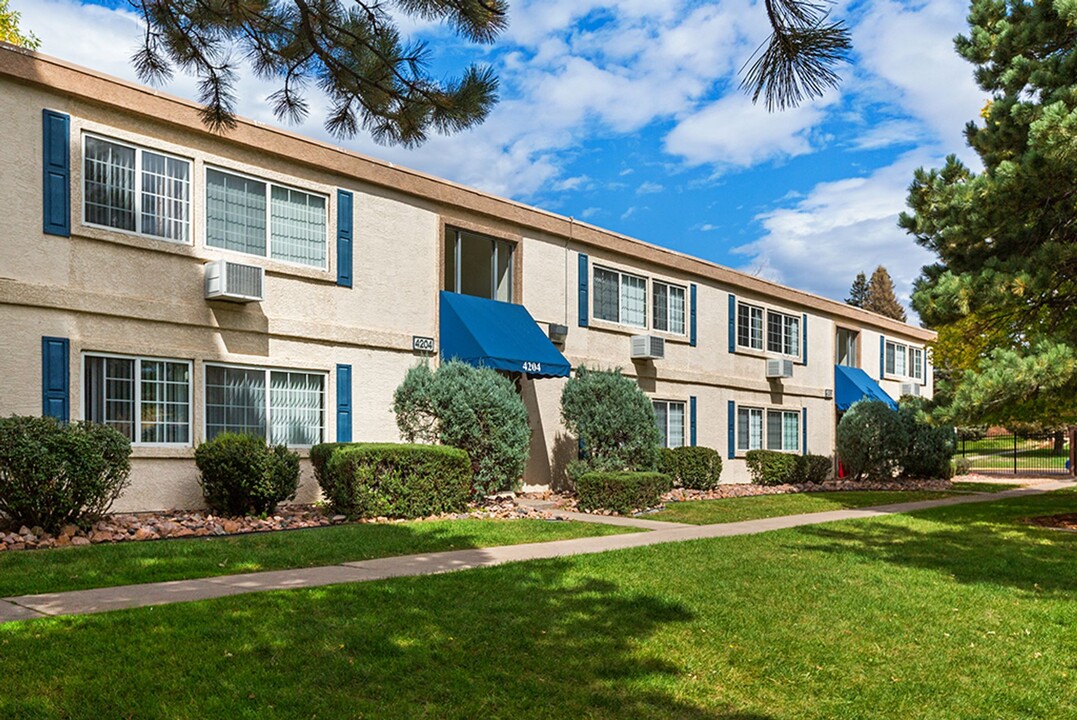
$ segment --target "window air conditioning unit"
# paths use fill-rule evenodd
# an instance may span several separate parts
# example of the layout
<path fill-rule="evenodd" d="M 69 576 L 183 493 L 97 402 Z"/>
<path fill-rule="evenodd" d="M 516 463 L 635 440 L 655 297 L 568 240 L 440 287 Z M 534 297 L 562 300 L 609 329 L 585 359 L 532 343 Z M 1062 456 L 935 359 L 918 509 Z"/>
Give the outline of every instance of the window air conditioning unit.
<path fill-rule="evenodd" d="M 219 300 L 242 303 L 253 302 L 261 302 L 264 298 L 264 268 L 222 260 L 210 262 L 205 265 L 205 299 L 210 300 Z"/>
<path fill-rule="evenodd" d="M 903 383 L 901 386 L 901 395 L 920 396 L 920 385 L 917 383 Z"/>
<path fill-rule="evenodd" d="M 665 340 L 660 337 L 648 335 L 631 336 L 631 359 L 647 360 L 664 359 Z"/>
<path fill-rule="evenodd" d="M 768 359 L 766 362 L 766 376 L 768 379 L 775 378 L 791 378 L 793 374 L 793 361 L 786 359 Z"/>

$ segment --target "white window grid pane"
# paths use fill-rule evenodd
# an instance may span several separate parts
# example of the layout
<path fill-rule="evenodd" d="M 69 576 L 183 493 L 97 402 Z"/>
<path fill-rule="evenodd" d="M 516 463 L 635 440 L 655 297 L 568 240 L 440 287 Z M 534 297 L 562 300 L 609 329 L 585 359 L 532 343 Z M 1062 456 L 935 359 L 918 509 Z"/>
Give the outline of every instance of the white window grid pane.
<path fill-rule="evenodd" d="M 896 348 L 893 343 L 887 342 L 885 346 L 885 372 L 888 374 L 895 374 L 895 362 Z"/>
<path fill-rule="evenodd" d="M 772 450 L 779 451 L 783 449 L 782 440 L 782 413 L 775 411 L 768 411 L 766 417 L 766 445 L 768 450 Z"/>
<path fill-rule="evenodd" d="M 84 213 L 86 222 L 134 232 L 136 228 L 135 187 L 136 157 L 135 149 L 93 137 L 87 137 L 85 143 L 84 172 Z"/>
<path fill-rule="evenodd" d="M 763 431 L 763 411 L 760 409 L 749 409 L 749 449 L 762 449 Z"/>
<path fill-rule="evenodd" d="M 683 447 L 685 443 L 685 403 L 671 402 L 668 405 L 668 431 L 666 441 L 666 447 L 673 448 Z"/>
<path fill-rule="evenodd" d="M 784 316 L 785 324 L 785 353 L 791 355 L 800 356 L 800 323 L 799 318 L 788 316 Z"/>
<path fill-rule="evenodd" d="M 668 406 L 666 402 L 662 401 L 652 401 L 656 419 L 656 423 L 660 433 L 660 443 L 662 447 L 668 447 Z"/>
<path fill-rule="evenodd" d="M 800 414 L 796 412 L 785 412 L 782 414 L 783 422 L 783 430 L 782 435 L 783 445 L 783 449 L 789 451 L 795 451 L 799 449 L 800 434 L 799 427 Z"/>
<path fill-rule="evenodd" d="M 620 305 L 619 274 L 611 271 L 595 267 L 594 272 L 594 290 L 593 311 L 596 319 L 619 322 L 620 316 L 619 311 Z"/>
<path fill-rule="evenodd" d="M 325 201 L 323 197 L 292 189 L 273 185 L 271 189 L 271 250 L 272 258 L 317 267 L 324 267 L 326 259 L 326 222 Z"/>
<path fill-rule="evenodd" d="M 777 353 L 784 353 L 784 333 L 783 316 L 772 312 L 767 312 L 767 348 L 768 352 Z"/>
<path fill-rule="evenodd" d="M 647 314 L 646 279 L 628 275 L 621 275 L 621 322 L 625 324 L 640 327 L 645 327 Z"/>
<path fill-rule="evenodd" d="M 188 443 L 190 439 L 189 429 L 190 425 L 190 366 L 186 363 L 142 359 L 140 363 L 141 392 L 140 403 L 141 441 L 145 443 Z"/>
<path fill-rule="evenodd" d="M 189 236 L 190 214 L 190 162 L 147 151 L 142 151 L 141 232 L 173 241 L 186 242 Z"/>
<path fill-rule="evenodd" d="M 663 331 L 669 331 L 669 296 L 671 287 L 663 283 L 655 282 L 653 285 L 653 329 Z"/>
<path fill-rule="evenodd" d="M 266 256 L 266 183 L 226 173 L 208 168 L 206 175 L 206 242 L 209 246 L 261 256 Z"/>
<path fill-rule="evenodd" d="M 260 370 L 214 366 L 206 366 L 206 396 L 205 400 L 207 441 L 222 433 L 228 432 L 266 437 L 266 374 L 264 370 Z"/>
<path fill-rule="evenodd" d="M 741 304 L 738 307 L 738 345 L 756 350 L 763 350 L 763 308 Z"/>
<path fill-rule="evenodd" d="M 135 403 L 134 360 L 118 358 L 106 358 L 104 365 L 104 409 L 103 424 L 115 429 L 130 440 L 134 440 Z"/>
<path fill-rule="evenodd" d="M 919 380 L 922 380 L 924 376 L 923 369 L 923 351 L 918 348 L 910 348 L 911 362 L 911 369 L 912 377 Z"/>
<path fill-rule="evenodd" d="M 684 334 L 685 330 L 686 305 L 685 300 L 686 297 L 684 288 L 673 286 L 669 286 L 669 299 L 668 303 L 669 309 L 669 332 L 679 334 Z"/>
<path fill-rule="evenodd" d="M 324 426 L 324 375 L 284 371 L 272 371 L 270 382 L 270 441 L 275 444 L 282 443 L 289 445 L 313 445 L 322 441 Z"/>
<path fill-rule="evenodd" d="M 896 350 L 894 356 L 894 367 L 893 374 L 901 376 L 905 376 L 907 372 L 907 352 L 905 346 L 896 346 Z"/>
<path fill-rule="evenodd" d="M 763 319 L 764 313 L 762 308 L 752 307 L 750 310 L 751 319 L 750 328 L 750 347 L 757 350 L 763 350 Z"/>

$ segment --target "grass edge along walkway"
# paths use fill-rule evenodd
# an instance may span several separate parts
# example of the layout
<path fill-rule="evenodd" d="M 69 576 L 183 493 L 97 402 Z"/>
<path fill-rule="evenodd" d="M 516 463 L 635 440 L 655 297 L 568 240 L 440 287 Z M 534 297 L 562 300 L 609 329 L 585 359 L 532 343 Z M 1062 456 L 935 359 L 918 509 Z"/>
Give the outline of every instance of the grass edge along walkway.
<path fill-rule="evenodd" d="M 98 613 L 116 610 L 216 598 L 246 593 L 318 587 L 327 585 L 450 572 L 511 562 L 572 556 L 678 541 L 752 534 L 773 530 L 845 520 L 868 518 L 950 505 L 986 502 L 1036 495 L 1072 486 L 1065 482 L 1051 481 L 1032 486 L 993 494 L 966 495 L 864 508 L 811 513 L 712 525 L 675 527 L 647 532 L 391 557 L 303 569 L 266 572 L 25 596 L 0 599 L 0 623 L 52 616 Z M 579 513 L 562 513 L 572 519 L 583 519 Z"/>

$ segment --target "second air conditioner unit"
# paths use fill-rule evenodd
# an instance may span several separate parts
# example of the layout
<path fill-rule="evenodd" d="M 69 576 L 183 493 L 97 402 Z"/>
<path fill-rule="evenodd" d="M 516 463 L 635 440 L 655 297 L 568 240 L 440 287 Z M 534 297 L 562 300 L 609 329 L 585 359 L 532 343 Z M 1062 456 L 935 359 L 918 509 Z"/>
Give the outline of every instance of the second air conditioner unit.
<path fill-rule="evenodd" d="M 917 383 L 903 383 L 901 386 L 901 395 L 903 396 L 907 395 L 916 396 L 920 396 L 920 385 Z"/>
<path fill-rule="evenodd" d="M 786 359 L 768 359 L 766 362 L 766 376 L 768 379 L 779 378 L 791 378 L 793 374 L 793 361 Z"/>
<path fill-rule="evenodd" d="M 264 298 L 264 268 L 222 260 L 210 262 L 205 265 L 205 299 L 210 300 L 221 300 L 240 303 L 261 302 Z"/>
<path fill-rule="evenodd" d="M 664 357 L 665 340 L 660 337 L 649 335 L 631 336 L 631 350 L 630 355 L 632 359 L 650 360 L 663 359 Z"/>

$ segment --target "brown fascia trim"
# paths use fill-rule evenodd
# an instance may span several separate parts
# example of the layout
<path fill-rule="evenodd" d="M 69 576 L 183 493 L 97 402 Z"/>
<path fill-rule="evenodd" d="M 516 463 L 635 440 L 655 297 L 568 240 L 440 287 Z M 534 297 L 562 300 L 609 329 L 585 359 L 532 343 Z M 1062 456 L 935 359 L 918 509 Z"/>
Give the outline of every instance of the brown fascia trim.
<path fill-rule="evenodd" d="M 234 129 L 219 137 L 220 141 L 282 158 L 431 201 L 516 224 L 523 229 L 536 230 L 576 244 L 586 245 L 685 272 L 701 279 L 774 298 L 839 318 L 846 318 L 871 328 L 926 342 L 936 339 L 935 332 L 903 323 L 823 297 L 789 287 L 559 215 L 349 151 L 284 130 L 241 118 Z M 202 129 L 198 104 L 0 41 L 0 74 L 20 83 L 43 86 L 82 101 L 124 111 L 209 135 L 210 131 Z"/>

